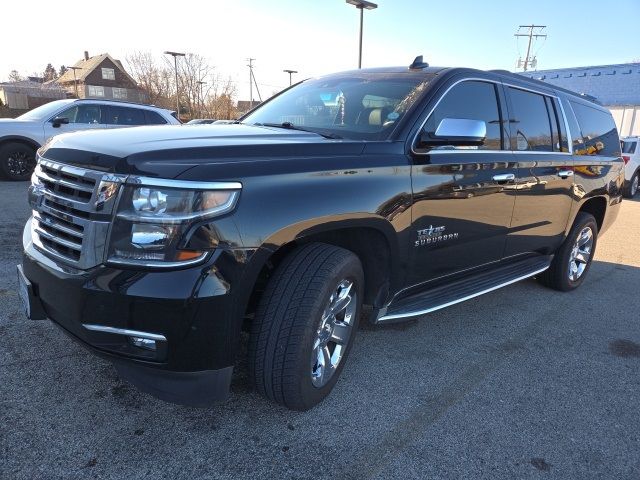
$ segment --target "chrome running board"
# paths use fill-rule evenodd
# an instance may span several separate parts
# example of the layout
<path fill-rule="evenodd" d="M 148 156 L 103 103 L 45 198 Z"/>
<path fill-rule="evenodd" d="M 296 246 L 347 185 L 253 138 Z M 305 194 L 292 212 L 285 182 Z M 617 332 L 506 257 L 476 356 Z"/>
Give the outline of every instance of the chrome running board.
<path fill-rule="evenodd" d="M 496 290 L 503 287 L 534 276 L 548 269 L 552 257 L 540 256 L 541 257 L 530 258 L 479 273 L 445 284 L 441 284 L 435 287 L 392 302 L 385 308 L 381 309 L 374 323 L 392 323 L 418 316 L 424 315 Z"/>

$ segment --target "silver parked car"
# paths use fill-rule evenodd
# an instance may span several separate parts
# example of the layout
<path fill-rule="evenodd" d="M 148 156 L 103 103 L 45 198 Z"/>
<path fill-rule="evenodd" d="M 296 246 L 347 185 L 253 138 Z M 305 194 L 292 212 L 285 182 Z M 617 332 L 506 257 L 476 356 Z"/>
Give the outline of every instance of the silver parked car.
<path fill-rule="evenodd" d="M 141 125 L 164 125 L 180 123 L 172 111 L 152 106 L 111 100 L 83 99 L 69 99 L 50 102 L 13 119 L 0 119 L 0 176 L 12 180 L 28 180 L 35 165 L 35 151 L 49 139 L 58 134 L 81 130 L 127 127 Z"/>

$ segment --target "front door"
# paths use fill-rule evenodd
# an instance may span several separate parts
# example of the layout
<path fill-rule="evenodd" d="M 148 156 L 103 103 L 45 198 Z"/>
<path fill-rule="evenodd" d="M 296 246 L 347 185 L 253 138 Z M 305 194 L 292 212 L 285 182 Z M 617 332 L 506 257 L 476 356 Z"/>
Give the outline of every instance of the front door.
<path fill-rule="evenodd" d="M 51 121 L 45 123 L 44 129 L 45 141 L 56 135 L 75 131 L 102 128 L 106 128 L 104 117 L 103 106 L 99 104 L 86 102 L 75 102 L 73 105 L 54 117 L 65 118 L 70 122 L 67 124 L 62 124 L 55 128 Z"/>
<path fill-rule="evenodd" d="M 502 85 L 493 82 L 476 80 L 464 80 L 453 84 L 439 101 L 427 119 L 422 131 L 434 133 L 443 118 L 480 120 L 485 122 L 487 134 L 484 144 L 479 147 L 436 147 L 425 151 L 417 150 L 413 152 L 412 181 L 414 199 L 412 233 L 413 237 L 413 265 L 410 269 L 409 285 L 415 285 L 458 272 L 501 260 L 512 215 L 515 197 L 513 188 L 516 171 L 513 157 L 507 148 L 508 135 L 505 131 L 501 111 Z"/>

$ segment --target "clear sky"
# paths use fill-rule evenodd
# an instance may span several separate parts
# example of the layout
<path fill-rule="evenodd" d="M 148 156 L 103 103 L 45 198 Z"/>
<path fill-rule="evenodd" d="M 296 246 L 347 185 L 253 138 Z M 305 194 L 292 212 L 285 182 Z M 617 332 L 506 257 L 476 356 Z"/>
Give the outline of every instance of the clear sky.
<path fill-rule="evenodd" d="M 343 0 L 110 0 L 106 2 L 78 2 L 71 4 L 46 0 L 27 1 L 11 1 L 3 3 L 0 33 L 0 79 L 4 79 L 13 68 L 25 75 L 43 71 L 49 61 L 56 67 L 78 61 L 87 49 L 91 55 L 107 52 L 122 60 L 133 51 L 150 51 L 160 56 L 164 50 L 186 51 L 206 56 L 219 73 L 234 78 L 241 98 L 248 98 L 247 56 L 255 58 L 255 75 L 264 98 L 288 83 L 288 76 L 281 71 L 286 68 L 298 70 L 300 78 L 357 67 L 358 11 Z M 547 25 L 548 38 L 535 44 L 540 69 L 628 62 L 640 58 L 640 0 L 443 0 L 376 0 L 380 8 L 365 12 L 363 66 L 408 65 L 416 55 L 423 54 L 430 64 L 444 66 L 467 66 L 484 69 L 497 68 L 514 70 L 519 53 L 524 56 L 527 41 L 513 37 L 518 25 L 533 23 Z"/>

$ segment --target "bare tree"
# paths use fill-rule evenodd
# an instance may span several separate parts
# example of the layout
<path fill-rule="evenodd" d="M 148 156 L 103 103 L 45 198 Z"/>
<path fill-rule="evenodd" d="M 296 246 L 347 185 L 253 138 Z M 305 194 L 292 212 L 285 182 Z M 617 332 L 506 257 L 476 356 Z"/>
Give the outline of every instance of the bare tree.
<path fill-rule="evenodd" d="M 223 79 L 220 75 L 214 73 L 214 67 L 210 65 L 205 57 L 195 54 L 189 54 L 178 60 L 178 84 L 176 89 L 174 64 L 171 58 L 163 57 L 159 62 L 150 52 L 136 52 L 126 58 L 127 67 L 132 76 L 136 81 L 141 89 L 146 92 L 151 103 L 167 108 L 175 108 L 177 90 L 179 101 L 181 118 L 234 118 L 236 113 L 235 109 L 236 85 L 230 78 Z"/>
<path fill-rule="evenodd" d="M 213 68 L 203 56 L 195 54 L 187 54 L 178 65 L 178 76 L 180 96 L 180 103 L 183 109 L 187 110 L 190 118 L 202 117 L 202 110 L 203 99 L 208 97 L 210 91 L 213 87 L 214 80 L 213 73 Z"/>
<path fill-rule="evenodd" d="M 175 104 L 175 90 L 172 71 L 163 65 L 158 65 L 153 55 L 149 52 L 136 52 L 126 57 L 126 61 L 128 70 L 139 86 L 147 95 L 150 103 L 167 108 L 172 108 Z"/>
<path fill-rule="evenodd" d="M 210 118 L 221 119 L 234 119 L 237 115 L 237 111 L 235 103 L 235 99 L 237 95 L 237 88 L 235 82 L 229 77 L 223 80 L 219 75 L 212 78 L 212 83 L 204 104 L 206 116 Z"/>
<path fill-rule="evenodd" d="M 24 79 L 20 73 L 16 70 L 14 68 L 9 74 L 8 78 L 10 82 L 14 82 L 23 81 Z"/>

